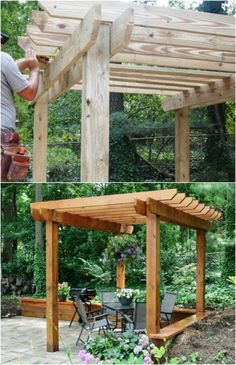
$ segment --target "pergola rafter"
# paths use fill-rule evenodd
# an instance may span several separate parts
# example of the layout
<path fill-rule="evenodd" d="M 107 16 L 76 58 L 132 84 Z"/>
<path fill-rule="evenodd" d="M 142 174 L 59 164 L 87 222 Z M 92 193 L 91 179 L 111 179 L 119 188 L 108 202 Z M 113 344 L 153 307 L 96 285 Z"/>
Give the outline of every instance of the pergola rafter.
<path fill-rule="evenodd" d="M 71 88 L 82 91 L 81 181 L 108 181 L 109 153 L 109 92 L 153 94 L 165 97 L 162 103 L 164 111 L 174 110 L 176 114 L 176 181 L 189 181 L 189 130 L 188 109 L 220 103 L 234 98 L 234 62 L 235 38 L 234 17 L 222 15 L 134 4 L 115 1 L 59 1 L 38 1 L 43 11 L 34 11 L 32 15 L 33 24 L 27 26 L 27 37 L 19 37 L 18 44 L 23 50 L 31 46 L 38 55 L 50 57 L 50 63 L 42 68 L 41 82 L 35 103 L 40 103 L 41 97 L 50 102 Z M 35 137 L 34 172 L 34 181 L 46 181 L 46 134 L 36 133 Z"/>
<path fill-rule="evenodd" d="M 47 242 L 47 276 L 47 351 L 58 351 L 58 307 L 57 290 L 58 278 L 57 274 L 58 266 L 57 250 L 58 244 L 58 224 L 112 232 L 118 234 L 126 233 L 132 234 L 134 224 L 146 224 L 146 276 L 147 298 L 147 311 L 146 326 L 148 334 L 154 341 L 164 337 L 159 325 L 160 315 L 160 229 L 161 223 L 172 223 L 197 230 L 197 272 L 196 315 L 190 318 L 189 324 L 205 316 L 204 297 L 205 253 L 205 233 L 211 228 L 212 222 L 220 218 L 221 213 L 190 197 L 186 197 L 184 193 L 178 193 L 176 189 L 162 190 L 81 198 L 31 203 L 31 213 L 34 219 L 46 222 Z M 117 287 L 125 287 L 125 265 L 120 262 L 117 266 Z M 168 328 L 167 333 L 173 333 L 173 328 Z"/>

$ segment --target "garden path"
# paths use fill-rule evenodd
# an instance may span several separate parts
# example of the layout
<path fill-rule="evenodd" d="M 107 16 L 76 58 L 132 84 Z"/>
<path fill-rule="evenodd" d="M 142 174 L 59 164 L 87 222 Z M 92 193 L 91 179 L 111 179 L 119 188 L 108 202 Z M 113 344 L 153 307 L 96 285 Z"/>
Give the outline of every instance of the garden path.
<path fill-rule="evenodd" d="M 75 345 L 79 332 L 79 327 L 78 323 L 73 323 L 71 328 L 69 328 L 69 321 L 59 321 L 60 332 L 59 345 L 60 351 L 52 353 L 53 352 L 46 352 L 46 319 L 42 318 L 35 318 L 19 316 L 16 316 L 11 318 L 3 318 L 1 321 L 1 364 L 27 365 L 40 364 L 44 365 L 49 364 L 84 364 L 80 359 L 78 355 L 79 350 L 83 348 L 82 343 L 78 346 Z M 70 351 L 71 363 L 67 352 Z"/>

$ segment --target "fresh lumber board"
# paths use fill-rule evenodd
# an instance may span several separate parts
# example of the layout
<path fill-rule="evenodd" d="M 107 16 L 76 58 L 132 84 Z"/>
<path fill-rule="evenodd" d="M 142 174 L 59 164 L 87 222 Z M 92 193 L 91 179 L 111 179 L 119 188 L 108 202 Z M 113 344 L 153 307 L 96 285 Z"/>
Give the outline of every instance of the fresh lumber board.
<path fill-rule="evenodd" d="M 156 27 L 171 30 L 181 30 L 205 34 L 220 35 L 234 37 L 234 20 L 233 16 L 229 16 L 186 10 L 175 9 L 144 5 L 138 5 L 129 3 L 128 6 L 134 8 L 134 24 L 137 25 L 151 27 Z M 73 18 L 82 19 L 88 10 L 97 1 L 43 1 L 39 1 L 39 5 L 52 16 L 66 18 Z M 127 8 L 127 3 L 118 1 L 101 1 L 100 3 L 102 7 L 102 22 L 112 22 Z"/>
<path fill-rule="evenodd" d="M 219 71 L 234 72 L 234 63 L 226 63 L 222 61 L 214 61 L 200 60 L 180 58 L 163 56 L 150 55 L 144 54 L 126 53 L 122 51 L 122 52 L 112 57 L 111 60 L 113 62 L 127 63 L 136 64 L 142 64 L 159 66 L 163 66 L 181 68 L 185 68 L 201 70 L 212 70 Z"/>
<path fill-rule="evenodd" d="M 216 104 L 232 99 L 234 99 L 235 95 L 235 77 L 231 76 L 230 78 L 222 80 L 212 83 L 212 85 L 205 85 L 196 90 L 190 92 L 188 96 L 185 96 L 181 93 L 173 97 L 166 98 L 162 102 L 162 106 L 164 111 L 169 111 L 183 108 L 184 107 L 194 107 L 196 108 L 200 106 L 204 106 Z"/>
<path fill-rule="evenodd" d="M 84 206 L 92 206 L 108 204 L 113 204 L 128 203 L 134 205 L 136 199 L 145 200 L 150 197 L 156 200 L 162 200 L 160 201 L 172 199 L 177 193 L 177 189 L 166 189 L 164 190 L 158 190 L 142 192 L 126 193 L 122 194 L 106 195 L 92 197 L 68 199 L 59 200 L 43 202 L 35 202 L 30 204 L 32 209 L 38 209 L 45 208 L 49 209 L 78 208 Z"/>
<path fill-rule="evenodd" d="M 171 338 L 184 331 L 185 329 L 186 328 L 204 318 L 209 315 L 210 312 L 202 312 L 204 313 L 200 313 L 194 314 L 186 318 L 172 324 L 161 329 L 160 329 L 159 333 L 151 333 L 148 338 L 162 340 L 167 340 Z"/>
<path fill-rule="evenodd" d="M 193 216 L 184 212 L 167 205 L 160 202 L 154 201 L 153 199 L 149 198 L 147 202 L 147 206 L 148 205 L 151 212 L 160 216 L 162 220 L 172 223 L 192 228 L 198 228 L 208 230 L 211 228 L 211 223 L 195 216 Z"/>

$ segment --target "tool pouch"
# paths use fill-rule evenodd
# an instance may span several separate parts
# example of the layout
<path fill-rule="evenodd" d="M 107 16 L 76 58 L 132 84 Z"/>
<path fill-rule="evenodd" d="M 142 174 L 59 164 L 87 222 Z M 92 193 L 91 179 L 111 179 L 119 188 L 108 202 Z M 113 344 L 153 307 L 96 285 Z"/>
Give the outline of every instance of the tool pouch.
<path fill-rule="evenodd" d="M 27 174 L 29 167 L 29 162 L 30 154 L 25 148 L 23 154 L 19 154 L 19 150 L 20 146 L 19 145 L 17 146 L 6 146 L 2 147 L 3 152 L 2 157 L 2 166 L 1 173 L 2 181 L 17 181 L 25 178 Z"/>
<path fill-rule="evenodd" d="M 2 147 L 1 158 L 1 181 L 4 182 L 8 181 L 7 178 L 7 173 L 8 173 L 11 162 L 11 156 L 8 155 L 4 153 L 4 149 Z"/>

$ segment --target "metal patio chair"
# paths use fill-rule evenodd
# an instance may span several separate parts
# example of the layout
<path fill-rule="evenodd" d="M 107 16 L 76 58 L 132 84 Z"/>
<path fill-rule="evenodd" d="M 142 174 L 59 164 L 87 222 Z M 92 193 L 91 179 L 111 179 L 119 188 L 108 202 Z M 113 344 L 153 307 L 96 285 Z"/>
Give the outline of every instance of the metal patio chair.
<path fill-rule="evenodd" d="M 102 306 L 105 303 L 118 303 L 119 301 L 117 297 L 116 292 L 108 292 L 104 291 L 100 293 Z M 119 316 L 117 312 L 107 308 L 102 307 L 103 313 L 108 313 L 109 316 L 117 318 L 115 320 L 111 320 L 114 329 L 117 328 L 119 319 Z"/>
<path fill-rule="evenodd" d="M 177 296 L 177 293 L 171 292 L 166 292 L 163 299 L 161 304 L 160 317 L 160 322 L 161 328 L 163 324 L 171 324 L 172 320 L 173 312 Z"/>
<path fill-rule="evenodd" d="M 122 320 L 122 328 L 124 331 L 127 330 L 132 330 L 132 331 L 137 333 L 141 333 L 145 332 L 146 328 L 146 302 L 135 302 L 135 307 L 133 312 L 133 316 L 129 316 L 125 314 L 123 315 Z"/>
<path fill-rule="evenodd" d="M 108 319 L 108 313 L 102 313 L 102 314 L 91 317 L 89 317 L 89 312 L 86 312 L 83 303 L 80 298 L 76 295 L 74 296 L 77 306 L 80 317 L 79 321 L 81 326 L 81 330 L 79 336 L 77 340 L 76 345 L 80 342 L 84 344 L 88 341 L 91 336 L 92 331 L 97 330 L 98 330 L 100 334 L 101 329 L 105 335 L 106 331 L 111 330 L 111 324 Z M 88 335 L 86 341 L 82 340 L 81 336 L 84 330 L 88 330 Z"/>
<path fill-rule="evenodd" d="M 96 295 L 96 291 L 95 289 L 87 288 L 71 288 L 69 295 L 70 299 L 73 300 L 73 305 L 75 310 L 69 325 L 70 328 L 72 324 L 77 313 L 79 317 L 79 312 L 77 306 L 77 304 L 74 297 L 77 295 L 85 305 L 87 309 L 86 310 L 91 314 L 89 315 L 94 315 L 99 312 L 101 312 L 100 308 L 99 310 L 97 310 L 91 311 L 92 306 L 91 299 L 95 297 Z"/>

